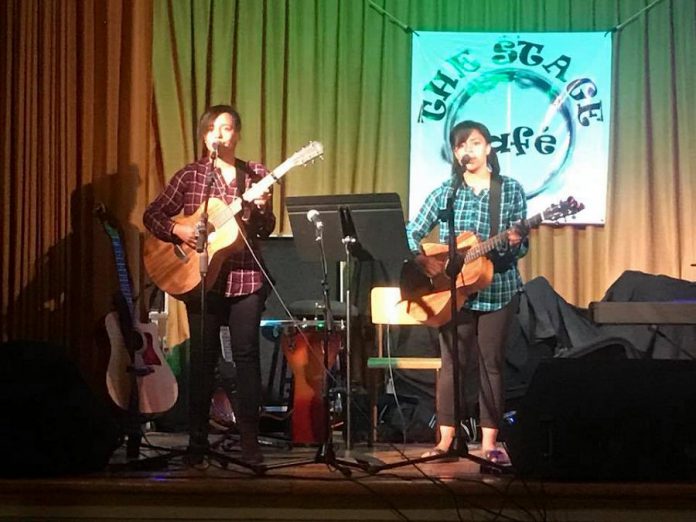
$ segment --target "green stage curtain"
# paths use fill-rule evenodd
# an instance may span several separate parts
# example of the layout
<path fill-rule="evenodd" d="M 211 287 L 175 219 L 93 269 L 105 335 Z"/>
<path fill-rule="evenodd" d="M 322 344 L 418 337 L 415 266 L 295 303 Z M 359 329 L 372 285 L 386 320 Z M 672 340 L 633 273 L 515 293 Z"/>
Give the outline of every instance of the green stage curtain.
<path fill-rule="evenodd" d="M 276 191 L 280 196 L 395 191 L 407 202 L 408 184 L 411 35 L 364 0 L 227 1 L 163 0 L 154 4 L 153 74 L 164 180 L 197 154 L 193 138 L 196 118 L 208 104 L 230 102 L 237 106 L 245 120 L 240 156 L 260 160 L 273 167 L 310 139 L 322 140 L 326 150 L 324 161 L 306 169 L 290 171 Z M 601 297 L 605 289 L 627 268 L 691 279 L 696 279 L 693 208 L 696 170 L 693 142 L 695 121 L 696 49 L 696 4 L 690 0 L 664 0 L 614 34 L 614 91 L 607 222 L 605 226 L 542 228 L 532 232 L 530 253 L 521 266 L 526 279 L 543 274 L 567 300 L 582 306 Z M 650 4 L 647 0 L 477 0 L 380 0 L 375 3 L 412 29 L 450 31 L 599 31 L 612 29 Z M 280 222 L 277 233 L 291 233 L 286 219 Z M 275 197 L 276 212 L 283 213 L 283 198 Z"/>

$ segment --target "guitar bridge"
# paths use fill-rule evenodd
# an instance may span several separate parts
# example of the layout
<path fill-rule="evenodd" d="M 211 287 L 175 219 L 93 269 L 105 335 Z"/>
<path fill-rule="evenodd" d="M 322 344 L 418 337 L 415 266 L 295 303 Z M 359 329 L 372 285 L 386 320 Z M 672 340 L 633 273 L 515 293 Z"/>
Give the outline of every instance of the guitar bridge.
<path fill-rule="evenodd" d="M 146 376 L 152 373 L 154 373 L 154 369 L 148 366 L 146 367 L 134 367 L 133 365 L 129 365 L 127 368 L 127 372 L 130 373 L 135 373 L 136 378 L 137 377 L 141 377 Z"/>

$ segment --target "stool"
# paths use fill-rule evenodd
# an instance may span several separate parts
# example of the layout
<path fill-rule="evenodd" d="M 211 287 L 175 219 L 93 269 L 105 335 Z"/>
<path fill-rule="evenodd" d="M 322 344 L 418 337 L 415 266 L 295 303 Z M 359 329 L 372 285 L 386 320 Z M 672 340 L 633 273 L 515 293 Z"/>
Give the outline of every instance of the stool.
<path fill-rule="evenodd" d="M 400 289 L 396 287 L 374 287 L 371 291 L 371 309 L 372 323 L 376 326 L 377 334 L 377 357 L 367 358 L 367 369 L 390 369 L 427 370 L 436 371 L 436 384 L 442 360 L 438 357 L 384 357 L 384 325 L 423 325 L 406 313 L 406 303 L 401 300 Z M 377 386 L 374 379 L 370 379 L 370 430 L 368 445 L 372 445 L 376 438 L 377 416 Z"/>

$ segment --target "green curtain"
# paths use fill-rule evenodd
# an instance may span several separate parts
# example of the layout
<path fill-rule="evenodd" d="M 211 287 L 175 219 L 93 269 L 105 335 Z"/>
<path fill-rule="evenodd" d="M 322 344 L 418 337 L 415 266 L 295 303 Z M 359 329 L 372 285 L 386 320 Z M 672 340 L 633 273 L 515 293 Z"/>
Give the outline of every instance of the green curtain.
<path fill-rule="evenodd" d="M 195 121 L 208 104 L 230 102 L 240 109 L 244 125 L 240 156 L 261 161 L 273 168 L 312 138 L 324 143 L 326 159 L 308 168 L 290 172 L 276 190 L 275 211 L 284 216 L 283 196 L 393 191 L 407 202 L 408 182 L 411 36 L 402 26 L 380 12 L 382 8 L 412 29 L 450 31 L 586 31 L 609 30 L 651 4 L 646 0 L 375 0 L 379 9 L 361 0 L 161 0 L 154 2 L 153 67 L 157 135 L 159 140 L 163 181 L 195 156 Z M 543 274 L 567 300 L 583 306 L 599 297 L 622 271 L 629 268 L 696 280 L 693 211 L 696 165 L 691 137 L 696 120 L 694 86 L 696 82 L 696 4 L 691 0 L 663 0 L 614 34 L 614 95 L 608 217 L 606 226 L 543 228 L 532 233 L 532 248 L 522 267 L 526 279 Z M 279 222 L 277 233 L 288 235 L 290 231 L 286 218 Z"/>

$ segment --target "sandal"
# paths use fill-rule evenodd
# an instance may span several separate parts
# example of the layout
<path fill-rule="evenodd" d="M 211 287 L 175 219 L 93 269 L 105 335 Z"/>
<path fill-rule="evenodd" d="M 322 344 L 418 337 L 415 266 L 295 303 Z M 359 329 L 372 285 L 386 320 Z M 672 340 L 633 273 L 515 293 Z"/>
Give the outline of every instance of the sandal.
<path fill-rule="evenodd" d="M 481 464 L 480 469 L 480 473 L 485 474 L 499 475 L 512 473 L 512 466 L 509 457 L 505 451 L 496 449 L 485 452 L 483 458 L 491 464 Z"/>
<path fill-rule="evenodd" d="M 433 461 L 436 462 L 455 462 L 458 460 L 458 456 L 454 455 L 450 455 L 449 451 L 434 447 L 421 455 L 421 458 L 434 458 Z M 433 457 L 441 457 L 443 458 L 436 459 Z"/>
<path fill-rule="evenodd" d="M 495 464 L 502 466 L 507 466 L 511 465 L 510 459 L 506 452 L 498 449 L 495 449 L 490 451 L 485 452 L 484 457 L 487 460 Z"/>

